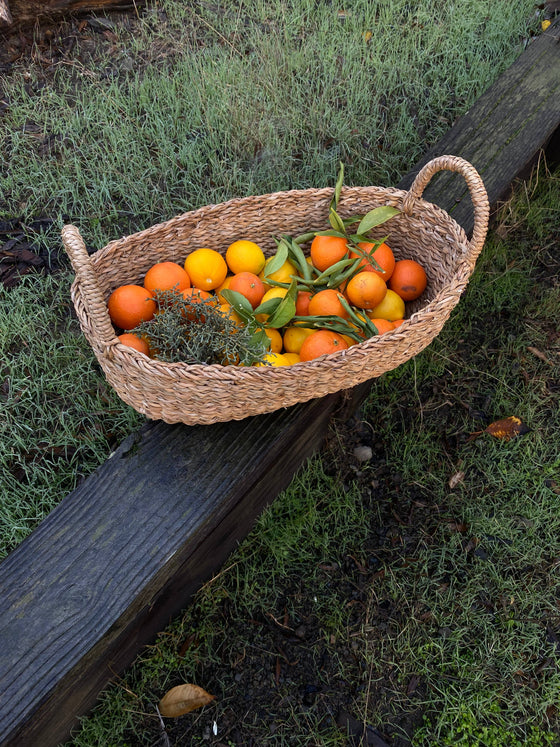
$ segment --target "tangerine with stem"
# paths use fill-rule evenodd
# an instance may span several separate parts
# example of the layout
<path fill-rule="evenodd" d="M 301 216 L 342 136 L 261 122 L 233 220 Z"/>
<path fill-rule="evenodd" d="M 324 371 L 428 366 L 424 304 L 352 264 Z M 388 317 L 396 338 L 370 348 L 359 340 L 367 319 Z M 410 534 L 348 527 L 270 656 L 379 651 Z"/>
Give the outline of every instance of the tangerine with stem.
<path fill-rule="evenodd" d="M 149 347 L 146 340 L 133 333 L 124 333 L 118 336 L 119 341 L 123 344 L 145 354 L 145 355 L 149 355 Z"/>
<path fill-rule="evenodd" d="M 405 302 L 396 292 L 390 289 L 387 289 L 386 295 L 380 303 L 371 310 L 367 311 L 369 318 L 382 318 L 392 322 L 396 320 L 404 318 L 405 312 Z"/>
<path fill-rule="evenodd" d="M 347 240 L 343 237 L 324 235 L 316 235 L 312 242 L 310 249 L 310 254 L 313 266 L 321 272 L 327 269 L 347 256 L 348 250 Z"/>
<path fill-rule="evenodd" d="M 253 310 L 260 304 L 265 292 L 265 286 L 262 280 L 254 272 L 244 271 L 233 275 L 229 283 L 229 289 L 237 292 L 244 296 L 251 304 Z"/>
<path fill-rule="evenodd" d="M 218 288 L 224 281 L 227 275 L 228 269 L 227 263 L 220 253 L 214 250 L 207 248 L 200 248 L 188 255 L 184 264 L 184 268 L 190 278 L 193 285 L 201 290 L 208 291 Z"/>
<path fill-rule="evenodd" d="M 394 323 L 385 319 L 379 318 L 369 318 L 373 325 L 377 328 L 378 336 L 395 329 Z"/>
<path fill-rule="evenodd" d="M 359 269 L 365 271 L 373 272 L 379 275 L 387 283 L 394 270 L 396 260 L 392 251 L 388 245 L 384 242 L 375 248 L 377 244 L 366 242 L 360 242 L 357 247 L 362 251 L 352 250 L 350 257 L 355 258 L 362 256 L 362 260 L 359 265 Z M 368 255 L 364 257 L 364 253 Z"/>
<path fill-rule="evenodd" d="M 385 282 L 378 274 L 366 271 L 362 271 L 351 278 L 348 282 L 345 289 L 345 293 L 351 304 L 362 309 L 372 309 L 382 302 L 387 292 L 387 287 Z"/>
<path fill-rule="evenodd" d="M 249 240 L 241 239 L 233 242 L 227 249 L 225 257 L 227 265 L 233 274 L 237 274 L 243 272 L 250 272 L 258 275 L 263 269 L 266 259 L 262 250 L 256 243 Z"/>
<path fill-rule="evenodd" d="M 341 293 L 334 289 L 326 289 L 318 292 L 312 296 L 309 302 L 308 313 L 309 316 L 325 316 L 334 315 L 343 318 L 348 318 L 348 313 L 341 302 Z"/>
<path fill-rule="evenodd" d="M 144 287 L 153 293 L 157 290 L 162 291 L 170 291 L 172 290 L 181 291 L 185 288 L 190 287 L 191 283 L 188 273 L 178 264 L 171 261 L 163 261 L 155 264 L 149 269 L 144 278 Z"/>

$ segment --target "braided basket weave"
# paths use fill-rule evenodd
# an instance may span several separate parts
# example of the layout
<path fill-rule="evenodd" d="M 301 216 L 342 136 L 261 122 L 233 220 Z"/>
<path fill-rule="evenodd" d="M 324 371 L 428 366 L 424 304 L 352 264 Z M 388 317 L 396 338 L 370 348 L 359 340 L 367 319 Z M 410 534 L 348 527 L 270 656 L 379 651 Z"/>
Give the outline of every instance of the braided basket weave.
<path fill-rule="evenodd" d="M 62 229 L 63 244 L 76 274 L 70 293 L 82 328 L 110 384 L 124 401 L 149 418 L 192 425 L 244 419 L 355 386 L 393 369 L 422 351 L 439 333 L 466 286 L 486 237 L 489 214 L 488 198 L 481 177 L 469 163 L 455 156 L 441 156 L 429 162 L 419 173 L 409 191 L 376 187 L 343 187 L 337 212 L 343 217 L 361 215 L 378 206 L 391 205 L 403 211 L 379 227 L 376 239 L 386 235 L 396 258 L 415 258 L 423 264 L 428 276 L 428 287 L 419 299 L 408 306 L 410 317 L 397 329 L 314 361 L 283 367 L 249 367 L 166 363 L 152 359 L 119 342 L 107 311 L 106 301 L 114 288 L 125 283 L 142 283 L 144 274 L 156 262 L 167 260 L 183 263 L 188 253 L 203 246 L 223 252 L 232 241 L 240 237 L 257 242 L 268 257 L 277 249 L 272 237 L 283 233 L 295 235 L 328 227 L 329 204 L 334 191 L 330 188 L 298 190 L 241 198 L 197 209 L 133 235 L 114 241 L 90 256 L 77 228 L 69 224 Z M 443 210 L 420 198 L 429 181 L 440 170 L 458 171 L 466 180 L 474 210 L 474 228 L 470 241 L 461 227 Z"/>

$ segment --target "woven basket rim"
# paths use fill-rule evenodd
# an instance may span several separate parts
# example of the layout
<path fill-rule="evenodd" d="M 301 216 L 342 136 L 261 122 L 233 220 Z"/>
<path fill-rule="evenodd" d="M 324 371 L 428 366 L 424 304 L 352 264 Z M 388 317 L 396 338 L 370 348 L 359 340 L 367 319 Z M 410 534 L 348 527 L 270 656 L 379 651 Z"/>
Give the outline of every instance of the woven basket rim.
<path fill-rule="evenodd" d="M 312 196 L 323 199 L 327 202 L 332 198 L 332 188 L 312 188 L 286 190 L 236 197 L 217 203 L 209 203 L 178 214 L 170 218 L 135 232 L 110 241 L 102 247 L 93 251 L 89 256 L 94 263 L 104 258 L 106 254 L 113 252 L 133 239 L 149 238 L 152 234 L 156 234 L 169 228 L 180 224 L 187 219 L 192 220 L 199 216 L 206 220 L 214 212 L 218 212 L 226 206 L 237 207 L 242 207 L 257 200 L 270 200 L 282 197 L 297 197 L 304 198 Z M 385 204 L 396 205 L 402 203 L 409 192 L 400 188 L 369 185 L 342 186 L 341 197 L 340 214 L 345 217 L 344 197 L 360 194 L 379 194 L 391 199 Z M 464 230 L 447 211 L 435 204 L 418 196 L 415 200 L 415 211 L 422 211 L 428 210 L 440 216 L 443 222 L 450 220 L 463 235 L 465 243 L 468 247 L 469 240 Z M 324 226 L 310 226 L 309 231 L 324 230 Z"/>

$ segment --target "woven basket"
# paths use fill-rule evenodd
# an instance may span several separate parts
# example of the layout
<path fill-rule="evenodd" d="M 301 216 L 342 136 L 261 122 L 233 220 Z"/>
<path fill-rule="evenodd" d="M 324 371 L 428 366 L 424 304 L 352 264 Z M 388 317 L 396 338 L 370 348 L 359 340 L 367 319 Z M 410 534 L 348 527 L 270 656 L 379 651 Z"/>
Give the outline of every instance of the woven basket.
<path fill-rule="evenodd" d="M 114 287 L 127 283 L 140 283 L 152 264 L 166 259 L 182 263 L 189 252 L 204 246 L 223 252 L 237 237 L 256 241 L 268 257 L 277 249 L 272 236 L 284 233 L 295 235 L 328 227 L 328 211 L 333 192 L 331 188 L 296 190 L 230 200 L 222 204 L 205 206 L 148 229 L 112 242 L 89 257 L 78 229 L 70 224 L 62 229 L 62 238 L 76 275 L 70 292 L 82 328 L 109 382 L 124 401 L 149 418 L 192 425 L 240 419 L 273 411 L 357 385 L 392 370 L 421 351 L 437 336 L 465 288 L 485 239 L 489 215 L 487 194 L 480 176 L 469 163 L 455 156 L 442 156 L 431 161 L 420 171 L 409 191 L 376 187 L 343 187 L 338 209 L 342 217 L 364 214 L 376 206 L 391 205 L 403 211 L 381 226 L 376 237 L 386 236 L 396 258 L 416 258 L 425 266 L 429 283 L 421 298 L 408 306 L 410 315 L 399 328 L 339 352 L 315 360 L 286 367 L 250 367 L 166 363 L 151 359 L 118 341 L 105 304 Z M 420 198 L 432 177 L 440 170 L 458 171 L 466 180 L 474 210 L 474 228 L 470 241 L 461 227 L 443 210 Z"/>

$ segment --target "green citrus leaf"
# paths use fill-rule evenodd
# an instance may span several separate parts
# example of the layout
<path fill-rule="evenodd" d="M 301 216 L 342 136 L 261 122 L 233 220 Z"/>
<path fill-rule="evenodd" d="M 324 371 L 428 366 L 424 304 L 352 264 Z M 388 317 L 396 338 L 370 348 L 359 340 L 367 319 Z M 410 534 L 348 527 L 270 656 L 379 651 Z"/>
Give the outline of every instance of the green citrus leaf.
<path fill-rule="evenodd" d="M 340 199 L 341 191 L 343 185 L 344 175 L 344 166 L 341 161 L 337 181 L 335 186 L 333 198 L 331 202 L 331 208 L 335 208 L 333 209 L 336 210 L 338 203 Z"/>
<path fill-rule="evenodd" d="M 346 233 L 337 230 L 331 229 L 326 229 L 328 230 L 320 231 L 316 232 L 315 235 L 320 236 L 334 236 L 342 238 L 347 238 L 347 237 Z"/>
<path fill-rule="evenodd" d="M 283 299 L 279 297 L 275 297 L 277 298 L 272 298 L 259 305 L 254 311 L 254 315 L 261 314 L 265 314 L 269 315 L 274 313 Z"/>
<path fill-rule="evenodd" d="M 303 244 L 313 240 L 316 234 L 315 232 L 309 232 L 300 235 L 294 238 L 293 241 L 299 245 L 299 244 Z"/>
<path fill-rule="evenodd" d="M 340 232 L 345 236 L 345 225 L 342 219 L 335 210 L 331 207 L 329 214 L 329 221 L 333 229 Z"/>
<path fill-rule="evenodd" d="M 222 295 L 240 317 L 246 321 L 250 321 L 254 319 L 254 311 L 248 299 L 240 293 L 229 289 L 221 290 Z"/>
<path fill-rule="evenodd" d="M 357 234 L 367 234 L 372 228 L 381 224 L 400 213 L 399 209 L 389 206 L 381 206 L 368 212 L 362 219 L 357 230 Z"/>
<path fill-rule="evenodd" d="M 285 241 L 281 240 L 278 245 L 276 253 L 268 263 L 265 268 L 265 279 L 272 274 L 281 268 L 288 258 L 288 247 Z"/>
<path fill-rule="evenodd" d="M 311 267 L 307 261 L 303 251 L 297 242 L 288 236 L 284 236 L 283 239 L 288 246 L 289 254 L 289 259 L 295 264 L 303 278 L 306 280 L 311 280 Z"/>
<path fill-rule="evenodd" d="M 315 283 L 319 284 L 326 279 L 334 274 L 337 274 L 344 271 L 350 266 L 360 261 L 355 258 L 346 258 L 339 261 L 329 267 L 325 270 L 316 278 Z"/>
<path fill-rule="evenodd" d="M 288 324 L 294 316 L 296 311 L 297 285 L 296 281 L 293 281 L 285 297 L 281 301 L 274 313 L 269 317 L 266 323 L 268 327 L 280 328 Z"/>

